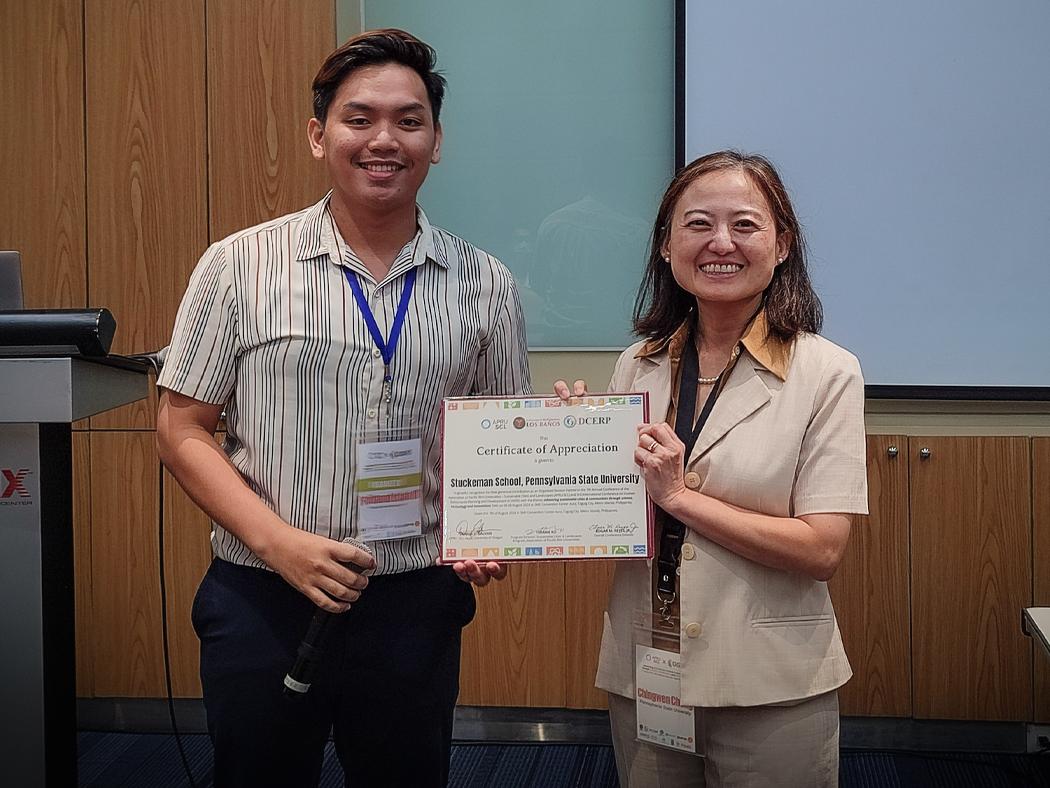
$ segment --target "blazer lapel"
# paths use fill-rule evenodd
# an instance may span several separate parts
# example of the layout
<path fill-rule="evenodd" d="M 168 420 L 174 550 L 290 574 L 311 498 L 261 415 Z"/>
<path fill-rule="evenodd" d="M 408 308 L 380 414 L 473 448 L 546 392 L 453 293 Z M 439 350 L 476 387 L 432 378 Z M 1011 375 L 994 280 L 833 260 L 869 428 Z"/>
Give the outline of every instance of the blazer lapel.
<path fill-rule="evenodd" d="M 693 463 L 735 426 L 771 400 L 771 393 L 759 374 L 754 361 L 745 354 L 737 362 L 716 402 L 695 446 L 687 464 Z"/>

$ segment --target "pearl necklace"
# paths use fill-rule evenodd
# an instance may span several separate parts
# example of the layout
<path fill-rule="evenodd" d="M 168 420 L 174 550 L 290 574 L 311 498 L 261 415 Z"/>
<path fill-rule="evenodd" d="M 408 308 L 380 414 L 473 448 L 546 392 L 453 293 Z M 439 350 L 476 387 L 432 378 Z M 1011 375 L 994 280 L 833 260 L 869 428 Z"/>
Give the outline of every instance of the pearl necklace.
<path fill-rule="evenodd" d="M 698 377 L 697 381 L 699 385 L 712 385 L 716 383 L 724 372 L 731 367 L 739 355 L 740 351 L 739 342 L 732 350 L 730 357 L 722 371 L 717 375 L 713 377 Z"/>

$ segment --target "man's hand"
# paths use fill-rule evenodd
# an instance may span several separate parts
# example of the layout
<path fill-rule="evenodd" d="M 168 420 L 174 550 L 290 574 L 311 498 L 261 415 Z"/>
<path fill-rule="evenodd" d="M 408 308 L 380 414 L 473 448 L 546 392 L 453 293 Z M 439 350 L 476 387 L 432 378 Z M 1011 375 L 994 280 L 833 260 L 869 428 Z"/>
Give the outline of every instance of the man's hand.
<path fill-rule="evenodd" d="M 365 551 L 352 545 L 287 526 L 260 558 L 290 584 L 306 596 L 320 608 L 332 613 L 346 612 L 368 583 L 368 578 L 343 564 L 353 564 L 365 570 L 374 568 L 374 559 Z"/>
<path fill-rule="evenodd" d="M 509 567 L 492 561 L 480 563 L 474 560 L 456 561 L 452 566 L 454 571 L 461 580 L 482 587 L 488 584 L 492 580 L 501 580 L 505 578 Z"/>

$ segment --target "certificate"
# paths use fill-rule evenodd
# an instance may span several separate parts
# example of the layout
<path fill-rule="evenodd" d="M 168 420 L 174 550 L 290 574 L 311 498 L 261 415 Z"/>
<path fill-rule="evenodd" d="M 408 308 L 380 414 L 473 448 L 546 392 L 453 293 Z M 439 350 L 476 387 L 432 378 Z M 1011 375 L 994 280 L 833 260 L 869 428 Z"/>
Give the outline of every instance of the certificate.
<path fill-rule="evenodd" d="M 647 558 L 652 556 L 651 510 L 639 468 L 634 461 L 638 424 L 647 420 L 648 403 L 646 394 L 604 394 L 574 398 L 566 402 L 556 397 L 498 398 L 448 398 L 443 403 L 443 477 L 442 562 L 468 559 L 508 561 L 546 559 Z"/>

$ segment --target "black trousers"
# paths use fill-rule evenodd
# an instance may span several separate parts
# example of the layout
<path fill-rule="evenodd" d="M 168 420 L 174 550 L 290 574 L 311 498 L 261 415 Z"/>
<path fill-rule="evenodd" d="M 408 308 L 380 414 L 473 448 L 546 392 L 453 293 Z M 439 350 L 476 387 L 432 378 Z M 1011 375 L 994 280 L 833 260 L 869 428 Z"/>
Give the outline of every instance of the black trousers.
<path fill-rule="evenodd" d="M 263 787 L 300 788 L 318 785 L 325 745 L 331 733 L 349 786 L 446 786 L 448 778 L 453 716 L 458 690 L 461 628 L 474 617 L 474 591 L 446 567 L 433 567 L 405 574 L 373 577 L 358 602 L 329 625 L 324 656 L 308 695 L 297 703 L 284 698 L 282 683 L 316 607 L 275 573 L 214 560 L 199 588 L 193 604 L 192 621 L 201 643 L 201 677 L 209 730 L 215 750 L 215 784 L 217 788 Z"/>

